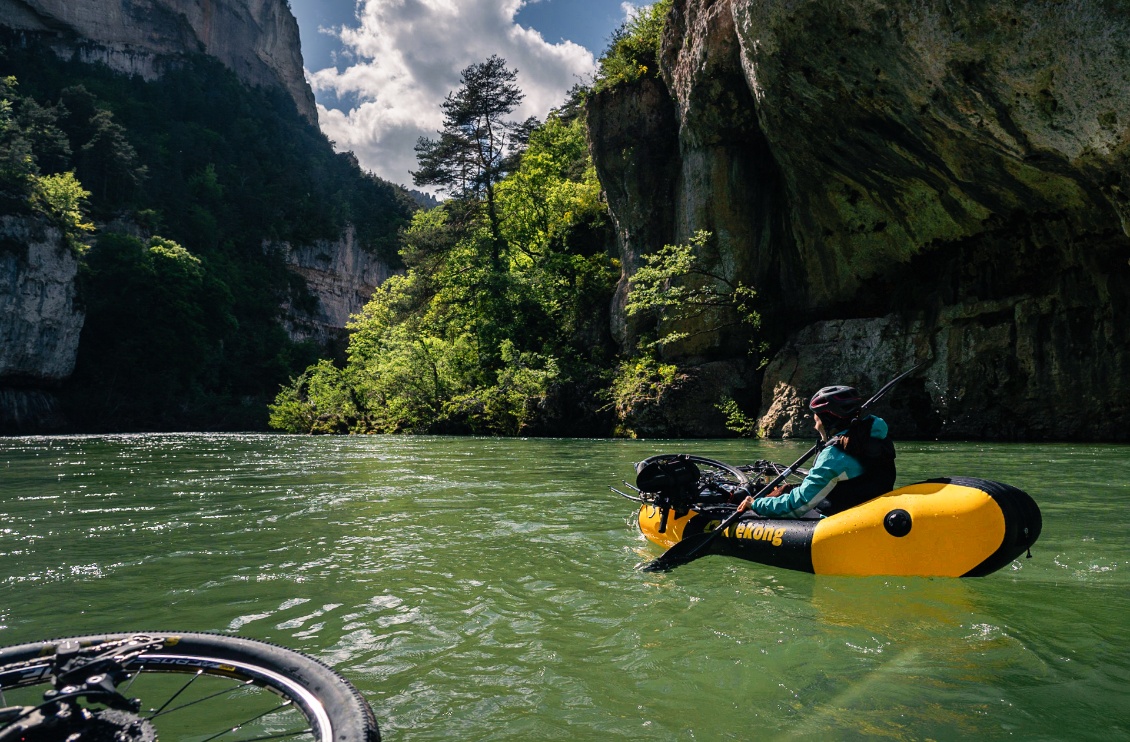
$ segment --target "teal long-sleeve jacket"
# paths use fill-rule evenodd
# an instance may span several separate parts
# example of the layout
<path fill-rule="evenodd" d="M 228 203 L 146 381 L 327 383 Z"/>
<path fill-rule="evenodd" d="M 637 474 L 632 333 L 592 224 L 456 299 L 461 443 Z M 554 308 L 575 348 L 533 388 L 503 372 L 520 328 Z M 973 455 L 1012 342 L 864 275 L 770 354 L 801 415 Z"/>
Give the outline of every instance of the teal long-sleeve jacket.
<path fill-rule="evenodd" d="M 764 516 L 776 518 L 799 518 L 818 506 L 840 482 L 860 476 L 863 472 L 863 465 L 836 445 L 829 445 L 822 450 L 802 483 L 788 492 L 776 497 L 758 499 L 753 502 L 751 508 L 752 512 Z M 888 435 L 888 424 L 882 419 L 875 416 L 870 435 L 874 438 L 883 439 Z M 846 428 L 835 435 L 848 432 Z"/>

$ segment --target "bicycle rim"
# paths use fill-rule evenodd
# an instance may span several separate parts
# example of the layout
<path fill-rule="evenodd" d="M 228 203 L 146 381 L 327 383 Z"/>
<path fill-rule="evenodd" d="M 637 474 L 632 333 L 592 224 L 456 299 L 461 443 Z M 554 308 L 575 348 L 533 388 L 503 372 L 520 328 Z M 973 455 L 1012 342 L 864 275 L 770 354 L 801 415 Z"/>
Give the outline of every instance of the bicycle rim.
<path fill-rule="evenodd" d="M 358 692 L 340 674 L 313 658 L 276 645 L 224 635 L 157 632 L 144 632 L 145 636 L 163 639 L 162 646 L 121 663 L 132 678 L 118 688 L 124 696 L 140 698 L 143 709 L 136 715 L 153 723 L 162 741 L 304 739 L 319 742 L 339 741 L 378 742 L 379 734 L 373 714 Z M 44 690 L 50 688 L 51 658 L 62 639 L 0 649 L 0 700 L 5 705 L 36 705 Z M 70 638 L 84 646 L 97 647 L 135 635 L 119 634 Z"/>

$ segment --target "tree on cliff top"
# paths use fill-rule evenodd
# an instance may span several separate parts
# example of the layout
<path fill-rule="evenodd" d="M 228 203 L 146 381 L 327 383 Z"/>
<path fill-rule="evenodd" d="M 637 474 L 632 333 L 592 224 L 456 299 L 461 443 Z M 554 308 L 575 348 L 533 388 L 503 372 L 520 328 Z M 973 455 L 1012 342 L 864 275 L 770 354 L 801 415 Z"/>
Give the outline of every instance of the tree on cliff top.
<path fill-rule="evenodd" d="M 659 0 L 651 5 L 638 9 L 634 15 L 613 33 L 611 44 L 598 61 L 598 67 L 593 86 L 594 91 L 598 91 L 624 83 L 638 80 L 644 77 L 659 77 L 658 61 L 660 54 L 660 47 L 667 17 L 672 7 L 672 0 Z"/>
<path fill-rule="evenodd" d="M 497 268 L 501 267 L 502 241 L 494 187 L 514 166 L 517 155 L 538 123 L 533 119 L 517 122 L 505 120 L 521 102 L 525 96 L 515 83 L 517 71 L 506 69 L 506 61 L 494 54 L 488 60 L 468 66 L 461 73 L 462 87 L 448 95 L 443 103 L 444 127 L 437 140 L 421 136 L 415 148 L 420 169 L 412 173 L 416 186 L 435 185 L 445 192 L 458 198 L 482 202 L 486 208 L 492 246 L 492 260 Z"/>
<path fill-rule="evenodd" d="M 0 78 L 0 207 L 6 214 L 26 211 L 48 217 L 61 229 L 76 249 L 80 246 L 79 236 L 94 229 L 85 214 L 89 194 L 72 171 L 65 171 L 70 152 L 65 136 L 57 125 L 57 108 L 40 106 L 34 99 L 19 95 L 16 77 Z"/>

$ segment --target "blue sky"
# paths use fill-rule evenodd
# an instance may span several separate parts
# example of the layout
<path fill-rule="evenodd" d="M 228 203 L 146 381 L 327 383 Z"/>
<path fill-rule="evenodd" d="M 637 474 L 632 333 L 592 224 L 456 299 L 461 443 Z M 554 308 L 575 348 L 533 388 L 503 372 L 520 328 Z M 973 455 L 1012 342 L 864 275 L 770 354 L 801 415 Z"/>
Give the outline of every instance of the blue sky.
<path fill-rule="evenodd" d="M 414 145 L 419 136 L 433 136 L 442 124 L 440 106 L 445 95 L 459 85 L 459 71 L 496 53 L 516 69 L 526 100 L 514 117 L 543 116 L 561 102 L 571 85 L 591 79 L 597 57 L 607 48 L 612 32 L 643 3 L 620 0 L 289 0 L 301 32 L 305 67 L 318 103 L 320 126 L 340 150 L 352 150 L 365 168 L 386 179 L 412 187 L 410 171 L 416 167 Z"/>

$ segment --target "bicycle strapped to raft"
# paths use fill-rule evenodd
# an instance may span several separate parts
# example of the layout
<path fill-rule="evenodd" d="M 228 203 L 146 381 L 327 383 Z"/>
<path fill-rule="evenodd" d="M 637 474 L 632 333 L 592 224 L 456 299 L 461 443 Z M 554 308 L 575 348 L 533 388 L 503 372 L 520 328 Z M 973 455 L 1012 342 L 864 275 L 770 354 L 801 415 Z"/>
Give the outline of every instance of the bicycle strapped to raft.
<path fill-rule="evenodd" d="M 337 672 L 312 657 L 270 643 L 217 634 L 151 632 L 94 635 L 48 640 L 0 648 L 0 741 L 137 742 L 184 740 L 312 739 L 318 742 L 378 742 L 380 738 L 374 713 L 358 691 Z"/>

